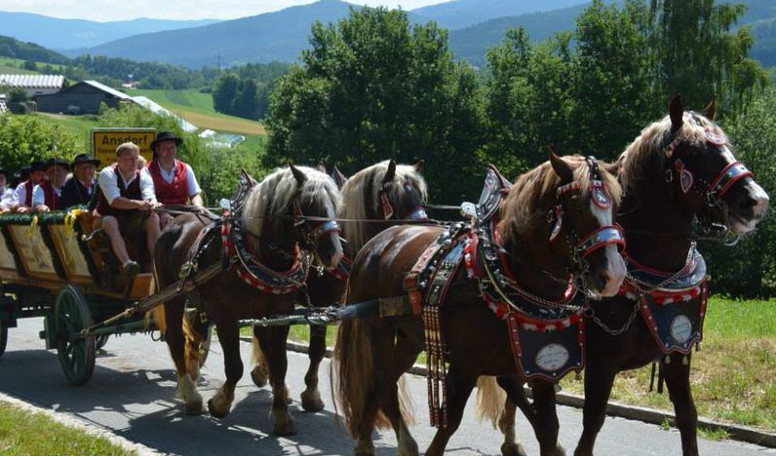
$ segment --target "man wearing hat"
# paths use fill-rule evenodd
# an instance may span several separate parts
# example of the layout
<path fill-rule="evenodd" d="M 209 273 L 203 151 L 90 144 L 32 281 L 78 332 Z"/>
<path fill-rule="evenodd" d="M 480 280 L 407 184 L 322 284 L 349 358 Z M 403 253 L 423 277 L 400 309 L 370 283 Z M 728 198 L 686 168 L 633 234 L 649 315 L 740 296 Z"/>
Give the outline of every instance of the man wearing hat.
<path fill-rule="evenodd" d="M 61 158 L 57 157 L 46 160 L 44 169 L 48 177 L 48 180 L 44 180 L 33 189 L 32 205 L 34 210 L 40 212 L 45 212 L 63 209 L 60 202 L 61 192 L 69 171 L 70 171 L 70 164 Z"/>
<path fill-rule="evenodd" d="M 0 211 L 5 211 L 10 208 L 12 204 L 13 194 L 13 190 L 7 187 L 7 178 L 5 170 L 0 166 Z"/>
<path fill-rule="evenodd" d="M 203 206 L 200 188 L 191 166 L 177 159 L 177 147 L 182 143 L 182 139 L 176 136 L 171 131 L 161 131 L 151 144 L 151 148 L 154 152 L 154 157 L 147 167 L 149 173 L 153 180 L 157 200 L 162 204 L 177 205 L 187 204 L 189 197 L 193 206 Z M 163 228 L 171 217 L 167 214 L 163 214 L 161 220 Z"/>
<path fill-rule="evenodd" d="M 30 166 L 29 178 L 18 185 L 14 191 L 12 204 L 11 205 L 11 210 L 15 210 L 20 213 L 25 213 L 30 211 L 33 206 L 32 200 L 34 187 L 44 181 L 46 177 L 44 170 L 44 161 L 33 161 Z"/>
<path fill-rule="evenodd" d="M 73 175 L 65 183 L 62 189 L 59 205 L 63 209 L 78 205 L 88 205 L 94 195 L 96 187 L 96 178 L 95 180 L 96 169 L 100 164 L 100 160 L 93 158 L 86 154 L 82 153 L 77 155 L 71 164 Z"/>

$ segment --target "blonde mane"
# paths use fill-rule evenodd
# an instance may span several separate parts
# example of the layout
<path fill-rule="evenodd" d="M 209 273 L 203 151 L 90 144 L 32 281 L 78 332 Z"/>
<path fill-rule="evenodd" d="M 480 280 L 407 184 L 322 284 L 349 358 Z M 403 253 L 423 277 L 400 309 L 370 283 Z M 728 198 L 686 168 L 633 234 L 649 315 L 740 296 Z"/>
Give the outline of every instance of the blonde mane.
<path fill-rule="evenodd" d="M 334 181 L 326 174 L 310 167 L 296 166 L 307 177 L 299 193 L 298 183 L 289 167 L 277 169 L 253 188 L 246 202 L 241 219 L 243 226 L 249 228 L 250 232 L 259 237 L 270 229 L 275 232 L 279 232 L 286 217 L 291 215 L 291 206 L 298 193 L 301 205 L 315 205 L 317 214 L 326 214 L 329 204 L 334 215 L 340 209 L 341 201 L 340 194 Z"/>
<path fill-rule="evenodd" d="M 371 166 L 360 171 L 348 179 L 341 191 L 343 202 L 338 216 L 343 219 L 362 220 L 368 219 L 368 207 L 371 207 L 373 214 L 381 214 L 381 203 L 379 194 L 383 179 L 388 169 L 389 160 Z M 427 201 L 427 183 L 413 165 L 396 165 L 395 176 L 388 197 L 391 202 L 402 200 L 403 196 L 407 191 L 403 183 L 409 183 L 420 190 L 423 201 Z M 354 255 L 371 237 L 369 223 L 349 222 L 341 222 L 342 236 L 347 240 L 346 249 L 349 255 Z"/>
<path fill-rule="evenodd" d="M 644 178 L 647 163 L 651 160 L 657 159 L 663 168 L 666 150 L 675 138 L 681 138 L 683 142 L 698 146 L 706 142 L 705 130 L 710 129 L 716 135 L 728 142 L 727 136 L 715 123 L 698 113 L 684 112 L 682 125 L 674 135 L 671 131 L 672 125 L 669 115 L 653 123 L 641 131 L 640 135 L 630 144 L 620 156 L 615 164 L 618 176 L 625 193 L 633 190 Z"/>
<path fill-rule="evenodd" d="M 543 220 L 547 219 L 548 213 L 556 199 L 556 190 L 560 183 L 560 178 L 554 170 L 549 161 L 518 177 L 502 206 L 502 217 L 498 227 L 498 231 L 504 244 L 515 240 L 519 234 L 530 230 Z M 584 157 L 577 155 L 561 157 L 574 171 L 574 181 L 578 183 L 582 191 L 582 196 L 586 197 L 590 188 L 590 172 Z M 617 180 L 599 161 L 599 172 L 605 188 L 614 201 L 615 206 L 620 202 L 622 190 Z"/>

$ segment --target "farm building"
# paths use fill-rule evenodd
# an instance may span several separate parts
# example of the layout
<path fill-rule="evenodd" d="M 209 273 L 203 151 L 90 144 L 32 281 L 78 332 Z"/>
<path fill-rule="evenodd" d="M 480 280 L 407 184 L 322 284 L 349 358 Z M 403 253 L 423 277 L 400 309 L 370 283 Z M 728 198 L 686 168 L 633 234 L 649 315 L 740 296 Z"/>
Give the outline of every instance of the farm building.
<path fill-rule="evenodd" d="M 54 94 L 38 96 L 35 98 L 38 111 L 56 113 L 79 114 L 97 114 L 101 103 L 105 103 L 109 108 L 116 108 L 122 102 L 133 102 L 130 96 L 96 81 L 81 81 Z"/>
<path fill-rule="evenodd" d="M 23 88 L 31 98 L 37 96 L 50 94 L 58 92 L 63 88 L 65 81 L 64 75 L 38 75 L 16 74 L 0 74 L 0 91 L 3 88 Z"/>

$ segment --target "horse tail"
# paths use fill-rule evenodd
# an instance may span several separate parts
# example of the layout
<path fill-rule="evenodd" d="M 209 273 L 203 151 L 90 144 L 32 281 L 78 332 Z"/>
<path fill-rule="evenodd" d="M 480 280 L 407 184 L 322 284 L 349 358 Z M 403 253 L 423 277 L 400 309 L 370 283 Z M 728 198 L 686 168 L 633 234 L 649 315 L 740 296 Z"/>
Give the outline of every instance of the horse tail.
<path fill-rule="evenodd" d="M 163 303 L 145 313 L 144 320 L 144 327 L 149 328 L 152 321 L 155 323 L 157 328 L 163 336 L 166 334 L 166 330 L 165 307 Z M 156 266 L 156 260 L 153 263 L 153 273 L 156 293 L 160 293 L 162 287 Z"/>
<path fill-rule="evenodd" d="M 362 422 L 369 407 L 379 396 L 378 387 L 374 379 L 374 360 L 370 330 L 368 325 L 361 319 L 353 318 L 340 322 L 332 359 L 334 363 L 332 371 L 333 388 L 336 393 L 338 406 L 341 408 L 346 428 L 355 439 L 361 434 Z M 378 413 L 376 426 L 384 427 L 390 424 L 382 413 Z"/>
<path fill-rule="evenodd" d="M 185 347 L 185 356 L 184 356 L 187 373 L 191 376 L 192 380 L 196 380 L 199 378 L 200 364 L 202 356 L 200 346 L 206 337 L 197 327 L 196 323 L 198 315 L 197 311 L 190 312 L 184 310 L 182 325 L 182 329 L 185 340 L 184 349 Z"/>
<path fill-rule="evenodd" d="M 414 407 L 410 393 L 408 389 L 405 375 L 402 375 L 399 380 L 398 385 L 398 394 L 400 410 L 403 419 L 408 425 L 412 425 L 416 424 L 414 416 Z"/>
<path fill-rule="evenodd" d="M 493 424 L 494 428 L 498 429 L 498 421 L 503 410 L 506 399 L 506 394 L 498 385 L 495 377 L 491 376 L 479 376 L 477 383 L 476 408 L 477 418 L 482 421 L 489 420 Z"/>

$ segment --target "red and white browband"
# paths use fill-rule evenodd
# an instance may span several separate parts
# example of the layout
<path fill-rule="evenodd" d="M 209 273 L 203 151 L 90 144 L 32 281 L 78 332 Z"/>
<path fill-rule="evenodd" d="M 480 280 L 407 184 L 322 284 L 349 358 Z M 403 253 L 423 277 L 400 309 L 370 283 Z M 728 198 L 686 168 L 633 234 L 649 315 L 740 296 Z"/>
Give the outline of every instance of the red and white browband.
<path fill-rule="evenodd" d="M 580 241 L 576 247 L 577 250 L 581 252 L 581 256 L 585 257 L 598 249 L 606 246 L 610 244 L 615 244 L 620 246 L 620 251 L 625 251 L 626 243 L 621 227 L 618 225 L 603 226 L 592 232 Z"/>

